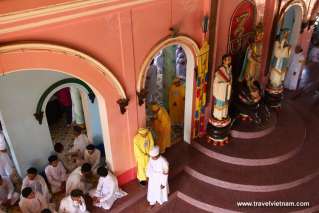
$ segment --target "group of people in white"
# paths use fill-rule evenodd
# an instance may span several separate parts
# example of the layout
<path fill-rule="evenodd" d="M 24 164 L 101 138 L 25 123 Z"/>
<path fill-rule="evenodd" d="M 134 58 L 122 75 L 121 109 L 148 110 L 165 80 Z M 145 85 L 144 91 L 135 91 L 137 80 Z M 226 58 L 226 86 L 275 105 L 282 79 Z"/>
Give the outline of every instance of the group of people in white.
<path fill-rule="evenodd" d="M 70 150 L 65 150 L 61 143 L 55 144 L 54 148 L 56 152 L 48 158 L 48 164 L 45 168 L 43 176 L 39 174 L 36 168 L 31 167 L 27 171 L 27 175 L 23 179 L 20 191 L 14 187 L 18 176 L 15 170 L 11 159 L 7 151 L 5 138 L 0 130 L 0 206 L 1 204 L 0 212 L 4 212 L 11 206 L 19 204 L 20 210 L 24 213 L 48 213 L 52 212 L 67 213 L 82 213 L 87 212 L 86 202 L 88 195 L 93 201 L 93 205 L 99 208 L 110 209 L 115 201 L 128 194 L 118 187 L 118 182 L 115 176 L 105 166 L 101 166 L 101 153 L 88 139 L 80 127 L 74 126 L 75 137 L 73 145 Z M 57 193 L 66 194 L 58 207 L 51 203 L 52 199 L 52 195 Z"/>

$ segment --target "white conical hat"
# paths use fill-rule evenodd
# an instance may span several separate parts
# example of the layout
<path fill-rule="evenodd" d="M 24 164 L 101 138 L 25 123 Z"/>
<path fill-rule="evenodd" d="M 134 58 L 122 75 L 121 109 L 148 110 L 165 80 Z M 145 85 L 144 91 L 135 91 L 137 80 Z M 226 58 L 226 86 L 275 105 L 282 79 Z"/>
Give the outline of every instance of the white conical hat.
<path fill-rule="evenodd" d="M 159 155 L 159 147 L 158 146 L 154 146 L 150 152 L 149 154 L 151 157 L 155 157 Z"/>

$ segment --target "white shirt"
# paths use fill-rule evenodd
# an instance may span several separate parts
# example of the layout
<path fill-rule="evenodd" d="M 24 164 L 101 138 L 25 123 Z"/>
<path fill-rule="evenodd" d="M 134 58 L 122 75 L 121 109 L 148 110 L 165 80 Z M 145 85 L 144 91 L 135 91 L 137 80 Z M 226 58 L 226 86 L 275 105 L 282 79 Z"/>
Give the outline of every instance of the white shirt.
<path fill-rule="evenodd" d="M 91 164 L 92 168 L 92 170 L 96 170 L 98 167 L 100 163 L 101 155 L 100 151 L 97 149 L 96 148 L 92 154 L 89 154 L 88 150 L 85 150 L 84 155 L 84 161 L 90 164 Z"/>
<path fill-rule="evenodd" d="M 154 205 L 157 201 L 160 205 L 168 200 L 168 176 L 167 174 L 169 169 L 169 165 L 167 161 L 164 157 L 160 156 L 157 160 L 152 160 L 154 159 L 150 158 L 147 168 L 147 172 L 146 173 L 149 178 L 148 185 L 147 199 L 151 205 Z M 161 189 L 161 185 L 164 186 L 164 189 Z"/>
<path fill-rule="evenodd" d="M 305 59 L 303 53 L 301 52 L 299 53 L 293 53 L 291 58 L 289 67 L 287 75 L 285 79 L 284 86 L 289 89 L 292 90 L 298 89 L 297 88 L 299 79 L 301 75 L 302 70 Z"/>
<path fill-rule="evenodd" d="M 66 169 L 64 168 L 63 164 L 59 161 L 57 166 L 55 167 L 51 166 L 53 165 L 48 165 L 45 169 L 45 173 L 48 181 L 52 189 L 52 186 L 59 187 L 61 187 L 62 182 L 65 182 L 67 179 Z"/>
<path fill-rule="evenodd" d="M 31 187 L 33 191 L 39 193 L 46 198 L 47 202 L 50 198 L 50 194 L 46 183 L 43 177 L 39 175 L 35 175 L 37 176 L 32 180 L 31 180 L 26 176 L 23 180 L 22 185 L 22 189 L 26 187 Z"/>
<path fill-rule="evenodd" d="M 100 177 L 98 183 L 96 190 L 91 191 L 90 195 L 92 196 L 90 197 L 96 197 L 100 199 L 99 203 L 96 203 L 95 206 L 106 209 L 110 209 L 115 201 L 120 198 L 127 195 L 127 193 L 121 190 L 118 186 L 118 182 L 116 177 L 110 173 L 105 177 Z"/>
<path fill-rule="evenodd" d="M 0 184 L 0 205 L 3 201 L 4 202 L 12 198 L 14 191 L 14 187 L 9 177 L 2 177 L 3 182 L 1 186 Z"/>
<path fill-rule="evenodd" d="M 23 213 L 38 213 L 42 211 L 43 209 L 48 208 L 48 204 L 45 198 L 39 193 L 35 193 L 35 198 L 33 199 L 29 199 L 22 197 L 19 203 L 20 209 Z"/>
<path fill-rule="evenodd" d="M 87 144 L 88 146 L 90 142 L 89 142 L 88 138 L 85 134 L 81 134 L 76 138 L 74 140 L 73 146 L 69 151 L 69 153 L 75 153 L 80 152 L 77 154 L 79 154 L 82 159 L 84 155 L 84 151 L 86 150 Z"/>
<path fill-rule="evenodd" d="M 13 171 L 13 165 L 12 161 L 7 152 L 0 152 L 0 175 L 3 176 L 10 177 Z"/>
<path fill-rule="evenodd" d="M 81 199 L 81 204 L 78 203 L 72 200 L 71 196 L 64 197 L 60 204 L 59 211 L 59 213 L 82 213 L 89 212 L 86 209 L 86 205 L 84 200 L 82 196 Z"/>
<path fill-rule="evenodd" d="M 66 194 L 69 195 L 73 189 L 79 189 L 83 191 L 84 193 L 86 190 L 85 185 L 85 181 L 83 176 L 81 172 L 81 167 L 79 167 L 75 169 L 69 176 L 66 183 Z"/>

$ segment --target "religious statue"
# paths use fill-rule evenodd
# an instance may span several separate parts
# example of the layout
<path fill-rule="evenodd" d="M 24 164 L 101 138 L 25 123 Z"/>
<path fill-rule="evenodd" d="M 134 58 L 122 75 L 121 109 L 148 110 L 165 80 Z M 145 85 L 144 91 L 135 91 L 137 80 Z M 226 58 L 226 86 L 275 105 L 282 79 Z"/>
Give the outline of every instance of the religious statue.
<path fill-rule="evenodd" d="M 237 98 L 234 104 L 239 114 L 239 118 L 243 121 L 252 121 L 258 125 L 263 125 L 270 117 L 270 113 L 267 107 L 262 100 L 262 92 L 259 80 L 261 70 L 261 63 L 263 48 L 263 35 L 264 37 L 263 27 L 260 22 L 256 27 L 255 34 L 255 38 L 253 42 L 249 45 L 247 49 L 243 66 L 238 81 L 238 85 L 236 97 Z"/>
<path fill-rule="evenodd" d="M 209 122 L 208 127 L 208 142 L 213 142 L 214 145 L 218 145 L 222 146 L 226 143 L 228 143 L 228 135 L 229 131 L 228 127 L 230 126 L 231 120 L 228 113 L 229 104 L 231 95 L 232 85 L 232 77 L 231 68 L 232 70 L 231 61 L 232 59 L 230 55 L 227 54 L 222 57 L 222 64 L 215 73 L 213 84 L 213 95 L 214 105 L 212 111 L 212 117 Z"/>
<path fill-rule="evenodd" d="M 257 25 L 256 30 L 255 38 L 254 42 L 250 44 L 247 50 L 244 63 L 242 69 L 241 73 L 238 80 L 242 83 L 246 93 L 246 95 L 240 94 L 241 98 L 245 102 L 251 102 L 256 103 L 260 101 L 261 97 L 261 91 L 260 87 L 259 80 L 261 65 L 261 61 L 263 46 L 263 37 L 264 33 L 262 24 L 261 23 Z"/>
<path fill-rule="evenodd" d="M 289 31 L 285 29 L 282 32 L 281 37 L 279 40 L 275 41 L 274 53 L 275 61 L 274 65 L 271 70 L 270 73 L 270 77 L 269 79 L 271 88 L 275 89 L 282 88 L 285 75 L 287 71 L 288 64 L 288 60 L 291 54 L 291 46 L 290 46 L 288 41 Z"/>
<path fill-rule="evenodd" d="M 283 29 L 280 36 L 278 40 L 275 41 L 274 50 L 274 62 L 272 67 L 270 71 L 269 81 L 267 86 L 266 89 L 266 101 L 269 106 L 275 108 L 280 108 L 283 94 L 283 84 L 288 68 L 288 61 L 290 57 L 291 53 L 291 46 L 290 46 L 288 41 L 289 35 L 289 30 L 285 29 Z"/>

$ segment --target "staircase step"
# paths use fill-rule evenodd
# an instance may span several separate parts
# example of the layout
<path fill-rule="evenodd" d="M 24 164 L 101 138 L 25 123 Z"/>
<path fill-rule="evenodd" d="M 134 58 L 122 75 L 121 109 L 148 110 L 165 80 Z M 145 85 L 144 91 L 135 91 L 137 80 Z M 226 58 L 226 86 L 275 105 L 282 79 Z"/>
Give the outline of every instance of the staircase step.
<path fill-rule="evenodd" d="M 206 209 L 212 212 L 217 207 L 226 211 L 253 212 L 288 212 L 301 210 L 306 213 L 305 207 L 284 208 L 286 207 L 278 208 L 279 207 L 260 208 L 245 208 L 237 206 L 237 202 L 248 202 L 252 201 L 261 202 L 273 201 L 294 202 L 310 202 L 311 207 L 316 207 L 319 203 L 319 195 L 318 191 L 319 183 L 319 178 L 314 179 L 306 184 L 301 185 L 292 189 L 273 192 L 253 193 L 247 192 L 241 192 L 233 190 L 228 190 L 215 186 L 210 185 L 196 179 L 186 174 L 179 178 L 178 185 L 178 191 L 187 196 L 183 199 L 196 206 L 197 208 Z M 183 198 L 183 196 L 178 196 L 179 198 Z"/>
<path fill-rule="evenodd" d="M 283 104 L 283 108 L 278 117 L 276 128 L 273 132 L 266 136 L 261 138 L 249 139 L 241 139 L 231 138 L 231 143 L 221 147 L 217 147 L 207 143 L 205 139 L 198 140 L 198 143 L 217 158 L 223 161 L 231 161 L 228 159 L 222 159 L 226 157 L 234 159 L 234 163 L 240 159 L 256 160 L 256 163 L 258 163 L 266 165 L 271 163 L 271 160 L 285 160 L 297 153 L 302 145 L 306 135 L 306 125 L 303 119 L 290 103 Z M 238 164 L 241 164 L 240 160 Z"/>
<path fill-rule="evenodd" d="M 223 187 L 230 188 L 237 184 L 240 189 L 246 188 L 246 190 L 265 191 L 270 190 L 274 191 L 295 186 L 306 182 L 319 175 L 319 168 L 313 162 L 314 158 L 319 160 L 318 152 L 315 149 L 319 150 L 319 145 L 317 142 L 315 147 L 309 144 L 305 145 L 305 149 L 301 151 L 298 155 L 286 161 L 270 166 L 240 166 L 229 164 L 210 158 L 195 150 L 190 150 L 191 155 L 192 157 L 186 169 L 187 172 L 201 179 L 205 179 L 210 183 L 214 185 L 224 182 Z"/>

